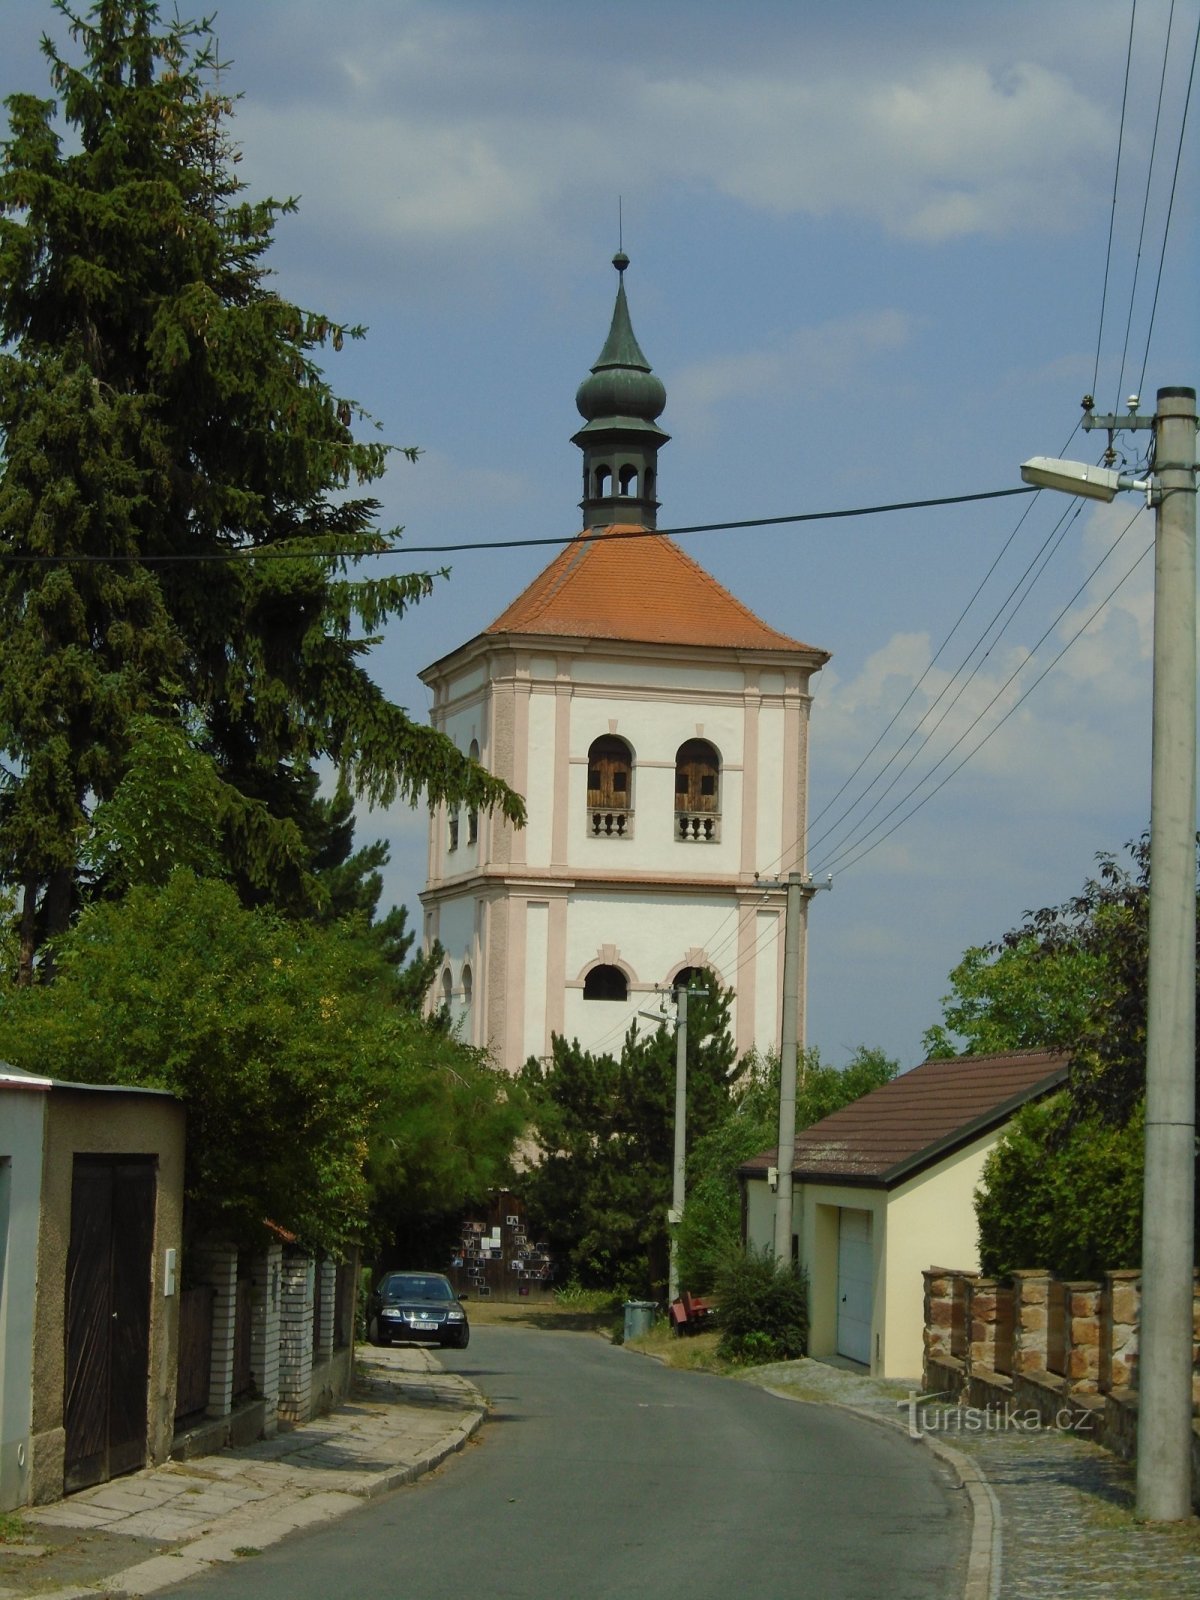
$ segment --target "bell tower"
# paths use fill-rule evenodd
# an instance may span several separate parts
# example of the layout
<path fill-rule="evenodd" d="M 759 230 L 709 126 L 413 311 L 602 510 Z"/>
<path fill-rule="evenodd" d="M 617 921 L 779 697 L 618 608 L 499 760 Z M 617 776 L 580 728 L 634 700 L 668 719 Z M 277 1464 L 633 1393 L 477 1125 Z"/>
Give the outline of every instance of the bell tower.
<path fill-rule="evenodd" d="M 630 260 L 621 250 L 612 259 L 620 280 L 611 325 L 604 347 L 576 394 L 576 406 L 585 421 L 572 440 L 583 452 L 583 498 L 581 502 L 585 529 L 631 523 L 651 529 L 656 528 L 657 452 L 670 438 L 656 423 L 666 404 L 666 391 L 660 379 L 654 375 L 633 333 L 624 286 L 624 274 Z"/>

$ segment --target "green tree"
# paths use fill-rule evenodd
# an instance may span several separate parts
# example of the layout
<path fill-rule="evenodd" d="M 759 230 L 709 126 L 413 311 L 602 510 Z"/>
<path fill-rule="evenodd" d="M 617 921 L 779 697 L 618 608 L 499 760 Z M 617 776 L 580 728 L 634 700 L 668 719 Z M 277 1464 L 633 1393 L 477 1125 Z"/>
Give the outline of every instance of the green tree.
<path fill-rule="evenodd" d="M 112 798 L 128 771 L 140 717 L 170 720 L 209 765 L 222 853 L 237 881 L 265 899 L 320 902 L 294 801 L 317 760 L 329 761 L 351 794 L 379 804 L 422 797 L 523 816 L 521 800 L 436 731 L 413 722 L 371 679 L 361 659 L 389 620 L 431 593 L 428 574 L 359 579 L 355 564 L 392 545 L 377 525 L 378 502 L 362 492 L 385 471 L 389 447 L 354 435 L 365 414 L 328 385 L 320 362 L 364 331 L 294 305 L 270 286 L 265 259 L 277 221 L 294 203 L 245 198 L 228 132 L 233 102 L 218 88 L 211 26 L 162 20 L 153 0 L 101 0 L 84 15 L 55 0 L 81 56 L 73 62 L 44 39 L 55 101 L 22 94 L 7 100 L 10 134 L 0 154 L 0 874 L 20 890 L 21 977 L 31 979 L 37 946 L 64 931 L 79 897 L 81 856 L 94 808 Z M 56 110 L 70 133 L 59 139 Z"/>
<path fill-rule="evenodd" d="M 687 1201 L 678 1235 L 680 1281 L 693 1292 L 704 1293 L 714 1288 L 729 1261 L 741 1256 L 741 1194 L 738 1170 L 745 1161 L 778 1143 L 779 1091 L 779 1055 L 773 1052 L 765 1058 L 754 1057 L 744 1063 L 725 1115 L 696 1142 L 689 1156 Z M 900 1066 L 877 1049 L 860 1046 L 843 1070 L 822 1064 L 817 1048 L 804 1051 L 798 1071 L 796 1126 L 798 1132 L 894 1078 Z"/>
<path fill-rule="evenodd" d="M 1022 933 L 1010 945 L 970 947 L 950 974 L 951 992 L 942 998 L 943 1021 L 927 1029 L 922 1042 L 928 1058 L 1054 1047 L 1079 1038 L 1095 1008 L 1104 985 L 1107 952 L 1101 947 L 1065 944 L 1047 948 L 1034 934 Z"/>
<path fill-rule="evenodd" d="M 133 886 L 121 900 L 94 902 L 61 941 L 56 983 L 0 990 L 0 1058 L 55 1077 L 168 1089 L 187 1107 L 186 1222 L 189 1237 L 218 1236 L 248 1242 L 259 1236 L 267 1218 L 287 1227 L 313 1247 L 333 1250 L 369 1230 L 392 1233 L 406 1213 L 464 1203 L 507 1176 L 507 1156 L 523 1116 L 507 1080 L 484 1059 L 395 1002 L 390 964 L 359 926 L 284 920 L 270 908 L 244 909 L 232 887 L 178 868 L 162 887 Z"/>
<path fill-rule="evenodd" d="M 1023 1108 L 987 1160 L 976 1202 L 983 1272 L 1001 1276 L 1023 1268 L 1044 1266 L 1069 1279 L 1096 1279 L 1106 1270 L 1139 1266 L 1141 1257 L 1142 1187 L 1144 1121 L 1140 1108 L 1121 1126 L 1110 1125 L 1093 1116 L 1080 1121 L 1073 1116 L 1069 1097 L 1064 1094 Z"/>
<path fill-rule="evenodd" d="M 672 1191 L 674 1135 L 675 1035 L 666 1025 L 639 1039 L 635 1025 L 627 1032 L 619 1057 L 592 1054 L 556 1035 L 549 1064 L 530 1058 L 519 1077 L 530 1102 L 531 1137 L 539 1159 L 522 1183 L 535 1227 L 582 1283 L 626 1293 L 661 1293 L 665 1285 L 668 1250 L 667 1213 Z M 689 1148 L 722 1118 L 728 1107 L 736 1055 L 728 1028 L 730 997 L 711 973 L 694 983 L 710 992 L 689 997 L 687 1130 Z"/>
<path fill-rule="evenodd" d="M 991 1271 L 1041 1265 L 1071 1276 L 1139 1264 L 1149 898 L 1149 840 L 1144 837 L 1126 848 L 1127 862 L 1105 852 L 1079 894 L 1061 904 L 1030 913 L 997 944 L 969 952 L 952 975 L 955 992 L 944 1001 L 944 1023 L 926 1033 L 927 1046 L 952 1045 L 951 1032 L 965 1040 L 971 1052 L 1050 1045 L 1071 1052 L 1067 1093 L 1022 1114 L 990 1158 L 977 1199 L 981 1256 Z"/>

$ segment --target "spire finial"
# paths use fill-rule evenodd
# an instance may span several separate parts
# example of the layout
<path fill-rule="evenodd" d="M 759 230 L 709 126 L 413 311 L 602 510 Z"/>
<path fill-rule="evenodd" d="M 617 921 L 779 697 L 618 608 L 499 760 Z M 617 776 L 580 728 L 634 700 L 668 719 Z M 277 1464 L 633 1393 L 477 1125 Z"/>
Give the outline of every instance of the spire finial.
<path fill-rule="evenodd" d="M 612 259 L 612 263 L 620 275 L 623 274 L 629 264 L 629 259 L 623 250 L 619 250 Z"/>

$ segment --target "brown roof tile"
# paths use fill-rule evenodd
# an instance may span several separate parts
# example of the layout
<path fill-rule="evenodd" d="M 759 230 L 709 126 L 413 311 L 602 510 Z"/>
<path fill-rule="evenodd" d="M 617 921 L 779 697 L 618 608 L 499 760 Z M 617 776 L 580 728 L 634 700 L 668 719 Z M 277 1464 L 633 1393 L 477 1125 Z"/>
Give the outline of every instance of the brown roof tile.
<path fill-rule="evenodd" d="M 769 627 L 666 536 L 614 537 L 642 531 L 630 526 L 616 525 L 579 534 L 485 630 L 488 635 L 516 633 L 616 639 L 624 641 L 711 646 L 804 653 L 826 661 L 828 654 Z"/>
<path fill-rule="evenodd" d="M 1058 1051 L 1027 1051 L 929 1061 L 796 1134 L 793 1176 L 798 1181 L 820 1181 L 888 1188 L 1007 1120 L 1019 1106 L 1065 1081 L 1069 1057 Z M 776 1163 L 776 1150 L 766 1150 L 739 1169 L 748 1176 L 760 1177 Z"/>

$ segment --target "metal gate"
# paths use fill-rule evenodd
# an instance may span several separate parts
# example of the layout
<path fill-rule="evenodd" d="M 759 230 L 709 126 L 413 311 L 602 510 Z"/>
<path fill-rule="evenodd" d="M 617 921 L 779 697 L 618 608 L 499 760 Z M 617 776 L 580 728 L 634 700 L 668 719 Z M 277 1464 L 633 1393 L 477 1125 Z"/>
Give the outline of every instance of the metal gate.
<path fill-rule="evenodd" d="M 70 1492 L 143 1466 L 146 1458 L 150 1306 L 156 1179 L 156 1166 L 152 1158 L 75 1156 L 73 1172 L 71 1226 L 67 1271 L 65 1410 L 65 1488 Z"/>

